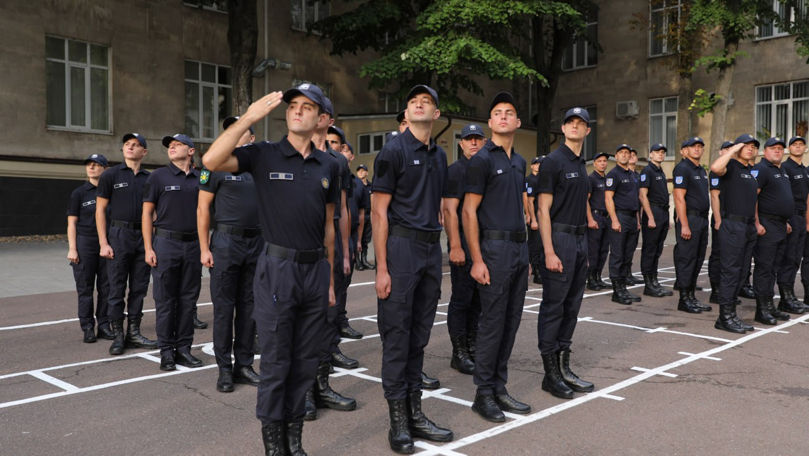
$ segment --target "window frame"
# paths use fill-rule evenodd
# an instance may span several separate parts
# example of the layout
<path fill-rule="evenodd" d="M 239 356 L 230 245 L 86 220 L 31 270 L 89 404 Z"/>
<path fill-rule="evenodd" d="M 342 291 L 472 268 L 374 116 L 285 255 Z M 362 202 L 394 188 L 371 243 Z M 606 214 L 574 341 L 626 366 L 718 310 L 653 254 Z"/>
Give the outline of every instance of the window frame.
<path fill-rule="evenodd" d="M 563 54 L 562 61 L 562 71 L 574 71 L 584 69 L 597 67 L 598 63 L 598 50 L 591 42 L 584 39 L 584 37 L 577 37 L 572 42 L 569 48 L 566 48 Z M 576 65 L 577 57 L 578 56 L 577 47 L 579 40 L 584 40 L 583 48 L 584 54 L 583 58 L 585 63 L 582 65 Z M 598 36 L 598 20 L 586 22 L 585 31 L 586 29 L 585 35 L 590 35 L 590 26 L 595 27 L 595 35 L 596 41 Z M 564 66 L 567 59 L 568 51 L 570 51 L 572 55 L 572 61 L 571 66 L 568 67 Z M 595 57 L 595 64 L 589 64 L 590 52 L 593 52 Z"/>
<path fill-rule="evenodd" d="M 650 26 L 649 33 L 648 57 L 651 58 L 665 56 L 675 53 L 678 49 L 672 49 L 667 37 L 660 38 L 655 35 L 656 31 L 654 27 L 654 16 L 656 12 L 662 14 L 663 20 L 662 30 L 666 30 L 670 25 L 669 14 L 666 14 L 671 10 L 676 9 L 678 22 L 680 21 L 682 12 L 682 0 L 652 0 L 649 4 L 650 11 L 649 16 L 649 22 Z M 662 41 L 661 49 L 661 53 L 653 53 L 653 46 L 656 40 Z M 673 2 L 676 1 L 676 5 L 669 5 L 668 2 Z M 655 6 L 656 2 L 663 6 Z"/>
<path fill-rule="evenodd" d="M 356 139 L 357 155 L 364 155 L 362 156 L 373 155 L 379 153 L 382 149 L 386 143 L 386 137 L 391 131 L 374 131 L 372 132 L 358 133 Z M 382 145 L 378 150 L 374 150 L 373 143 L 374 138 L 381 135 Z M 369 151 L 363 152 L 362 149 L 362 143 L 361 138 L 368 137 L 369 139 Z"/>
<path fill-rule="evenodd" d="M 331 5 L 329 0 L 291 0 L 299 5 L 299 10 L 302 17 L 301 21 L 296 21 L 294 13 L 294 8 L 290 6 L 291 29 L 295 31 L 310 33 L 317 35 L 322 34 L 317 31 L 308 29 L 310 25 L 318 21 L 325 19 L 331 15 Z M 306 3 L 311 2 L 313 3 L 314 11 L 314 17 L 311 21 L 307 21 L 306 12 Z M 325 16 L 319 12 L 321 5 L 327 6 Z M 298 22 L 302 22 L 303 26 L 299 26 Z"/>
<path fill-rule="evenodd" d="M 195 1 L 191 0 L 183 0 L 183 4 L 188 7 L 202 10 L 215 12 L 223 14 L 228 14 L 227 5 L 227 1 L 223 0 L 220 2 L 223 6 L 223 9 L 203 4 L 203 0 L 199 0 Z M 216 3 L 216 0 L 213 1 Z"/>
<path fill-rule="evenodd" d="M 65 108 L 64 117 L 64 125 L 57 125 L 48 123 L 47 112 L 50 101 L 47 91 L 47 70 L 46 74 L 46 128 L 50 130 L 100 134 L 111 134 L 113 130 L 113 121 L 111 56 L 112 50 L 110 46 L 104 44 L 52 35 L 45 34 L 45 41 L 46 47 L 48 38 L 62 41 L 65 58 L 61 59 L 47 56 L 47 49 L 45 55 L 45 61 L 57 63 L 64 67 L 64 104 Z M 107 88 L 106 92 L 106 129 L 98 129 L 92 128 L 93 117 L 92 112 L 92 93 L 91 74 L 93 69 L 102 69 L 106 71 Z M 85 122 L 84 126 L 72 125 L 71 71 L 74 68 L 84 69 L 84 112 Z M 86 54 L 86 62 L 75 62 L 70 60 L 69 49 L 69 42 L 81 43 L 85 46 Z M 106 66 L 92 63 L 91 46 L 103 47 L 106 51 Z"/>
<path fill-rule="evenodd" d="M 232 115 L 233 86 L 232 85 L 232 67 L 225 65 L 220 65 L 215 63 L 186 59 L 183 60 L 184 83 L 184 97 L 186 86 L 190 83 L 197 84 L 197 100 L 198 104 L 197 121 L 198 134 L 194 135 L 191 131 L 184 132 L 191 137 L 193 141 L 203 143 L 212 142 L 221 132 L 220 127 L 223 120 L 228 116 Z M 212 88 L 214 92 L 213 100 L 216 101 L 219 95 L 220 88 L 226 88 L 230 90 L 231 105 L 227 107 L 228 113 L 225 117 L 221 118 L 219 116 L 218 105 L 211 107 L 214 118 L 213 129 L 213 137 L 208 137 L 203 135 L 204 113 L 202 108 L 203 104 L 203 89 L 206 87 Z M 214 66 L 214 71 L 216 82 L 202 81 L 202 65 L 209 65 Z M 197 79 L 189 79 L 185 73 L 185 64 L 192 63 L 197 65 Z M 230 73 L 231 84 L 219 83 L 220 68 L 226 68 Z M 187 103 L 184 111 L 185 117 L 189 116 Z M 188 130 L 185 124 L 183 129 Z"/>
<path fill-rule="evenodd" d="M 650 97 L 648 105 L 649 110 L 648 119 L 648 142 L 647 146 L 650 151 L 652 144 L 661 143 L 667 147 L 665 160 L 671 160 L 675 158 L 677 149 L 677 126 L 679 118 L 679 95 L 651 98 Z M 662 125 L 661 131 L 663 136 L 659 142 L 652 137 L 652 122 L 655 117 L 661 117 Z M 673 138 L 668 138 L 667 127 L 667 120 L 673 116 L 675 129 Z M 660 101 L 662 105 L 662 111 L 659 113 L 652 113 L 652 104 L 657 101 Z M 666 111 L 666 105 L 668 100 L 675 100 L 676 109 L 673 111 Z"/>
<path fill-rule="evenodd" d="M 799 79 L 801 80 L 788 81 L 758 85 L 754 87 L 755 108 L 754 123 L 753 127 L 756 137 L 762 139 L 766 139 L 772 136 L 778 136 L 784 138 L 789 138 L 796 135 L 795 106 L 799 102 L 805 102 L 807 105 L 807 123 L 809 123 L 809 79 Z M 768 135 L 761 129 L 759 129 L 760 121 L 759 106 L 770 105 L 770 130 Z M 777 120 L 778 114 L 777 106 L 785 104 L 787 112 L 786 114 L 787 120 L 784 132 L 778 132 Z M 777 100 L 775 95 L 776 87 L 789 85 L 789 97 Z M 807 84 L 806 95 L 801 97 L 795 97 L 795 84 Z M 759 101 L 759 90 L 763 88 L 770 88 L 770 93 L 769 100 L 763 101 Z"/>
<path fill-rule="evenodd" d="M 765 21 L 759 21 L 756 28 L 754 41 L 762 41 L 790 36 L 793 34 L 788 31 L 784 31 L 776 24 L 774 19 L 767 21 L 767 25 L 772 29 L 772 34 L 764 36 L 761 35 L 762 26 Z M 788 6 L 777 0 L 772 0 L 772 9 L 775 14 L 779 14 L 779 8 L 785 8 Z M 789 18 L 789 23 L 793 24 L 796 20 L 796 12 L 794 8 L 790 7 L 788 12 Z M 798 5 L 806 10 L 808 6 L 805 0 L 802 5 Z"/>

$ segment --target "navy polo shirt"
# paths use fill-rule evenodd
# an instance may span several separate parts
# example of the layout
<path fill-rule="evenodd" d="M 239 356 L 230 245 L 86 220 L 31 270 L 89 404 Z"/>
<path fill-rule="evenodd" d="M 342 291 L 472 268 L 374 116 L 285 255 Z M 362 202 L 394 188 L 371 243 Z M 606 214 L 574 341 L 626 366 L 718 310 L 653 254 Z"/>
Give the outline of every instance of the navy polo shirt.
<path fill-rule="evenodd" d="M 720 190 L 720 176 L 717 175 L 711 171 L 710 170 L 708 174 L 709 176 L 709 190 Z"/>
<path fill-rule="evenodd" d="M 690 159 L 682 159 L 675 167 L 673 171 L 674 188 L 686 189 L 685 201 L 687 210 L 693 210 L 701 212 L 707 212 L 710 206 L 709 197 L 709 183 L 706 171 L 698 164 L 693 163 Z"/>
<path fill-rule="evenodd" d="M 235 149 L 234 154 L 238 158 L 239 172 L 250 172 L 253 176 L 258 196 L 259 218 L 264 239 L 268 242 L 284 247 L 299 250 L 312 250 L 324 247 L 326 212 L 326 204 L 338 204 L 340 196 L 338 162 L 328 154 L 311 146 L 312 151 L 306 159 L 285 138 L 275 143 L 265 141 L 246 145 Z"/>
<path fill-rule="evenodd" d="M 789 175 L 784 172 L 779 168 L 765 159 L 762 159 L 759 163 L 754 166 L 752 172 L 755 176 L 760 190 L 758 197 L 759 214 L 767 214 L 785 217 L 793 215 L 794 205 Z"/>
<path fill-rule="evenodd" d="M 594 170 L 589 176 L 590 188 L 590 197 L 589 201 L 591 210 L 597 210 L 606 212 L 605 198 L 606 180 L 606 175 L 603 176 Z"/>
<path fill-rule="evenodd" d="M 483 195 L 482 199 L 477 211 L 479 230 L 525 231 L 525 221 L 522 195 L 525 190 L 525 177 L 526 163 L 523 157 L 518 154 L 512 149 L 510 158 L 503 148 L 489 140 L 469 161 L 465 182 L 465 192 Z"/>
<path fill-rule="evenodd" d="M 85 182 L 71 193 L 67 214 L 69 216 L 74 216 L 78 217 L 77 226 L 77 232 L 79 235 L 97 237 L 97 233 L 95 219 L 97 187 L 89 182 Z"/>
<path fill-rule="evenodd" d="M 363 187 L 363 185 L 359 178 L 352 176 L 352 187 L 349 193 L 348 207 L 351 218 L 351 227 L 352 231 L 356 230 L 359 225 L 359 210 L 361 209 L 370 210 L 370 202 L 366 192 Z"/>
<path fill-rule="evenodd" d="M 369 179 L 368 184 L 364 184 L 361 180 L 359 180 L 360 186 L 363 189 L 367 203 L 365 217 L 368 220 L 371 216 L 371 208 L 370 199 L 372 183 Z"/>
<path fill-rule="evenodd" d="M 532 173 L 525 178 L 525 189 L 527 196 L 535 198 L 533 203 L 535 214 L 538 210 L 538 191 L 539 179 L 538 174 L 535 175 Z"/>
<path fill-rule="evenodd" d="M 466 252 L 468 248 L 465 237 L 463 233 L 463 225 L 462 216 L 465 192 L 465 187 L 466 173 L 470 160 L 463 155 L 460 158 L 448 167 L 448 172 L 447 183 L 443 192 L 443 198 L 451 198 L 459 200 L 457 211 L 458 223 L 458 228 L 462 248 Z"/>
<path fill-rule="evenodd" d="M 711 178 L 711 188 L 714 189 L 714 178 L 718 181 L 717 189 L 720 189 L 720 205 L 721 213 L 746 217 L 751 217 L 755 215 L 755 209 L 758 185 L 755 178 L 751 175 L 752 166 L 748 165 L 744 165 L 736 159 L 731 159 L 727 165 L 726 172 L 722 177 Z"/>
<path fill-rule="evenodd" d="M 441 231 L 442 227 L 438 219 L 441 198 L 447 178 L 446 154 L 442 148 L 433 142 L 428 146 L 414 137 L 408 128 L 404 133 L 396 136 L 384 145 L 374 162 L 374 171 L 373 192 L 385 193 L 393 195 L 388 210 L 389 224 L 424 231 Z"/>
<path fill-rule="evenodd" d="M 648 189 L 647 197 L 652 205 L 663 206 L 668 207 L 669 203 L 669 194 L 665 174 L 662 168 L 650 163 L 644 168 L 640 174 L 640 187 Z"/>
<path fill-rule="evenodd" d="M 120 164 L 109 168 L 100 176 L 97 195 L 109 200 L 109 219 L 140 223 L 142 214 L 143 188 L 150 173 L 141 167 L 136 176 L 130 168 L 128 168 L 125 161 Z"/>
<path fill-rule="evenodd" d="M 639 197 L 639 189 L 638 176 L 633 170 L 625 169 L 620 166 L 616 166 L 606 175 L 605 190 L 614 192 L 613 199 L 616 210 L 629 211 L 636 211 L 640 208 Z"/>
<path fill-rule="evenodd" d="M 563 144 L 544 159 L 540 168 L 539 177 L 538 193 L 548 193 L 553 195 L 553 200 L 550 210 L 551 222 L 577 226 L 586 225 L 587 198 L 590 191 L 590 181 L 587 175 L 585 162 L 583 158 L 573 153 L 567 146 Z"/>
<path fill-rule="evenodd" d="M 251 173 L 244 173 L 234 174 L 226 172 L 211 172 L 205 169 L 200 173 L 199 190 L 215 194 L 213 205 L 214 219 L 216 223 L 236 226 L 244 228 L 258 228 L 258 206 L 255 185 Z"/>
<path fill-rule="evenodd" d="M 350 170 L 348 161 L 343 155 L 329 147 L 326 151 L 328 154 L 338 162 L 339 170 L 339 180 L 338 187 L 341 189 L 346 191 L 347 198 L 350 198 L 352 193 L 353 181 L 353 176 Z M 334 219 L 341 219 L 341 212 L 340 208 L 341 204 L 341 195 L 338 191 L 338 200 L 336 204 Z"/>
<path fill-rule="evenodd" d="M 155 204 L 156 212 L 154 227 L 179 232 L 196 232 L 196 214 L 199 178 L 199 171 L 192 167 L 188 174 L 171 163 L 167 166 L 158 169 L 149 175 L 144 188 L 143 202 L 151 202 Z"/>
<path fill-rule="evenodd" d="M 806 202 L 809 195 L 809 175 L 805 166 L 801 163 L 797 163 L 790 158 L 781 164 L 781 170 L 789 176 L 791 184 L 795 213 L 803 214 L 806 210 Z"/>

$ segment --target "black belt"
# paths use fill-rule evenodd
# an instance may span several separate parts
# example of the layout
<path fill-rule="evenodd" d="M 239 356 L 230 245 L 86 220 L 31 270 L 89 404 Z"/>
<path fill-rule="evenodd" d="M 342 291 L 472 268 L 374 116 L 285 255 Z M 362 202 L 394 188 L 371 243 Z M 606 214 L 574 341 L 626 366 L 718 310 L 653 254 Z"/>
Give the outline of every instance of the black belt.
<path fill-rule="evenodd" d="M 265 254 L 279 258 L 286 259 L 299 263 L 306 264 L 315 263 L 324 258 L 326 254 L 325 248 L 321 248 L 312 250 L 297 250 L 284 247 L 269 243 L 266 243 L 265 248 Z"/>
<path fill-rule="evenodd" d="M 490 240 L 503 240 L 515 242 L 526 242 L 526 231 L 512 231 L 490 230 L 483 230 L 482 235 L 483 239 Z"/>
<path fill-rule="evenodd" d="M 669 205 L 667 204 L 663 204 L 651 203 L 650 201 L 650 206 L 659 208 L 665 210 L 669 210 Z"/>
<path fill-rule="evenodd" d="M 693 209 L 687 209 L 686 211 L 687 215 L 692 215 L 708 219 L 708 212 L 706 211 L 700 211 Z"/>
<path fill-rule="evenodd" d="M 772 214 L 767 214 L 759 213 L 759 217 L 767 219 L 771 221 L 782 223 L 787 223 L 789 218 L 785 217 Z"/>
<path fill-rule="evenodd" d="M 110 223 L 111 226 L 130 229 L 135 230 L 141 230 L 142 226 L 141 222 L 130 222 L 118 220 L 112 220 Z"/>
<path fill-rule="evenodd" d="M 231 225 L 223 224 L 217 224 L 216 230 L 224 233 L 231 234 L 243 237 L 255 237 L 261 234 L 261 230 L 258 228 L 245 228 Z"/>
<path fill-rule="evenodd" d="M 721 216 L 723 220 L 727 220 L 744 223 L 750 223 L 754 221 L 754 216 L 744 216 L 733 214 L 723 213 Z"/>
<path fill-rule="evenodd" d="M 586 230 L 586 225 L 571 225 L 559 223 L 552 223 L 552 231 L 564 232 L 570 234 L 581 235 L 585 234 Z"/>
<path fill-rule="evenodd" d="M 196 241 L 198 238 L 198 232 L 185 232 L 173 231 L 160 228 L 155 228 L 155 235 L 161 237 L 185 242 Z"/>
<path fill-rule="evenodd" d="M 592 214 L 595 215 L 602 215 L 607 216 L 608 214 L 606 210 L 598 209 L 591 209 Z"/>
<path fill-rule="evenodd" d="M 616 213 L 630 216 L 635 216 L 637 215 L 637 211 L 627 210 L 616 210 Z"/>
<path fill-rule="evenodd" d="M 425 231 L 407 228 L 399 225 L 394 225 L 390 227 L 389 232 L 391 235 L 413 239 L 419 241 L 430 243 L 435 243 L 439 242 L 441 233 L 440 231 Z"/>

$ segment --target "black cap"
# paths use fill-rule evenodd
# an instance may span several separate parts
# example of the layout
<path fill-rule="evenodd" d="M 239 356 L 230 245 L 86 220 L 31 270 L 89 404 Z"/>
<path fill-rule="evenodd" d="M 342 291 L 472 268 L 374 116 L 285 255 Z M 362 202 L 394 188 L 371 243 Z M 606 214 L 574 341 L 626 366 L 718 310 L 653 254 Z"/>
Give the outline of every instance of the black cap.
<path fill-rule="evenodd" d="M 603 156 L 607 158 L 609 160 L 611 157 L 611 155 L 605 152 L 600 152 L 594 156 L 592 160 L 594 161 L 599 158 Z"/>
<path fill-rule="evenodd" d="M 701 144 L 704 146 L 705 144 L 702 138 L 696 136 L 694 137 L 688 138 L 682 142 L 681 147 L 682 148 L 688 147 L 692 146 L 696 144 Z"/>
<path fill-rule="evenodd" d="M 134 138 L 138 140 L 142 147 L 147 148 L 147 143 L 144 137 L 138 133 L 128 133 L 124 135 L 122 139 L 122 143 L 125 143 L 130 139 Z"/>
<path fill-rule="evenodd" d="M 405 111 L 403 110 L 399 112 L 396 117 L 396 120 L 398 124 L 401 124 L 405 117 Z"/>
<path fill-rule="evenodd" d="M 413 86 L 409 92 L 406 98 L 406 102 L 413 98 L 417 95 L 425 93 L 429 94 L 432 98 L 437 108 L 439 104 L 438 96 L 435 90 L 428 86 L 423 84 Z"/>
<path fill-rule="evenodd" d="M 460 137 L 461 139 L 465 139 L 470 136 L 474 136 L 485 137 L 483 130 L 479 125 L 475 124 L 469 124 L 464 126 L 461 132 Z"/>
<path fill-rule="evenodd" d="M 517 109 L 516 102 L 513 96 L 510 92 L 505 91 L 501 91 L 494 96 L 491 103 L 489 109 L 489 113 L 498 104 L 502 103 L 506 103 L 511 104 L 515 111 L 515 113 Z"/>
<path fill-rule="evenodd" d="M 283 97 L 283 102 L 290 103 L 293 98 L 298 95 L 302 95 L 308 98 L 319 106 L 325 111 L 326 107 L 324 104 L 324 95 L 321 89 L 316 84 L 308 83 L 303 83 L 284 92 Z"/>
<path fill-rule="evenodd" d="M 625 149 L 631 152 L 632 150 L 632 148 L 627 144 L 623 143 L 619 145 L 618 145 L 615 150 L 616 154 L 619 150 Z"/>
<path fill-rule="evenodd" d="M 789 140 L 788 145 L 791 146 L 794 142 L 798 141 L 802 141 L 805 145 L 806 143 L 806 141 L 804 137 L 800 136 L 794 136 Z"/>
<path fill-rule="evenodd" d="M 95 162 L 104 167 L 108 167 L 108 161 L 106 157 L 104 155 L 100 154 L 90 154 L 84 161 L 85 165 L 91 162 Z"/>
<path fill-rule="evenodd" d="M 334 118 L 335 114 L 332 101 L 328 97 L 324 95 L 323 98 L 323 106 L 322 104 L 323 109 L 330 117 Z"/>
<path fill-rule="evenodd" d="M 393 131 L 388 133 L 387 133 L 385 137 L 385 143 L 389 142 L 391 140 L 399 135 L 399 132 L 397 131 Z"/>
<path fill-rule="evenodd" d="M 581 119 L 586 123 L 589 124 L 590 119 L 589 117 L 589 113 L 586 108 L 577 107 L 569 109 L 566 113 L 562 123 L 564 124 L 567 123 L 570 118 L 577 117 Z"/>
<path fill-rule="evenodd" d="M 734 144 L 736 144 L 743 143 L 741 144 L 754 143 L 757 148 L 760 146 L 760 142 L 753 136 L 749 134 L 743 134 L 738 137 L 734 140 Z"/>
<path fill-rule="evenodd" d="M 786 147 L 784 140 L 779 137 L 771 137 L 765 142 L 764 147 L 769 147 L 774 146 L 780 144 L 782 147 Z"/>
<path fill-rule="evenodd" d="M 332 125 L 332 126 L 328 127 L 327 133 L 330 134 L 337 134 L 339 137 L 340 135 L 341 143 L 346 143 L 346 139 L 344 131 L 340 128 L 336 126 Z"/>
<path fill-rule="evenodd" d="M 656 143 L 651 146 L 650 151 L 656 151 L 660 150 L 667 151 L 667 149 L 665 145 L 661 143 Z"/>
<path fill-rule="evenodd" d="M 730 141 L 724 141 L 721 146 L 720 149 L 725 149 L 733 146 L 734 144 L 734 142 Z"/>
<path fill-rule="evenodd" d="M 367 171 L 369 170 L 365 164 L 360 164 L 356 169 L 357 171 L 361 169 Z"/>
<path fill-rule="evenodd" d="M 172 141 L 178 141 L 192 148 L 196 148 L 193 142 L 187 135 L 179 133 L 171 136 L 163 136 L 162 142 L 163 146 L 168 148 Z"/>
<path fill-rule="evenodd" d="M 533 158 L 531 162 L 532 166 L 534 164 L 541 163 L 541 162 L 543 159 L 543 157 L 542 157 L 537 156 Z"/>
<path fill-rule="evenodd" d="M 228 116 L 223 122 L 223 130 L 225 130 L 239 119 L 239 116 Z M 254 134 L 254 130 L 252 126 L 251 127 L 250 125 L 249 130 L 252 134 Z"/>

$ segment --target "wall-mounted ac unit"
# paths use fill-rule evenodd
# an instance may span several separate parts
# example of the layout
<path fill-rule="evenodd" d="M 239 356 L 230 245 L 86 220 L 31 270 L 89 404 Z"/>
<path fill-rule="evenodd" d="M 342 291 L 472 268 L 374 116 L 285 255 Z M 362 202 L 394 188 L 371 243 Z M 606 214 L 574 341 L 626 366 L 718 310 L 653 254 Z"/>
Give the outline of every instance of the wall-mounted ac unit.
<path fill-rule="evenodd" d="M 639 111 L 637 102 L 633 100 L 627 101 L 620 101 L 616 103 L 616 117 L 620 119 L 624 119 L 635 118 L 639 115 Z"/>

